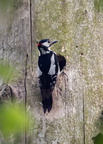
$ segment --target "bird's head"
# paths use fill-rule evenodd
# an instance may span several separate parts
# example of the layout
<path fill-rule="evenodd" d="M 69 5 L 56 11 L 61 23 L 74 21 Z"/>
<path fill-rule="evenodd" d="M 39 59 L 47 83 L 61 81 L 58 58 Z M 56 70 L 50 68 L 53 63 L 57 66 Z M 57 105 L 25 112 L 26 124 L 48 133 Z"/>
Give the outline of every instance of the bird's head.
<path fill-rule="evenodd" d="M 48 39 L 44 39 L 38 42 L 37 43 L 38 48 L 41 54 L 45 54 L 49 52 L 50 51 L 49 48 L 50 47 L 54 44 L 58 42 L 59 41 L 51 41 Z"/>

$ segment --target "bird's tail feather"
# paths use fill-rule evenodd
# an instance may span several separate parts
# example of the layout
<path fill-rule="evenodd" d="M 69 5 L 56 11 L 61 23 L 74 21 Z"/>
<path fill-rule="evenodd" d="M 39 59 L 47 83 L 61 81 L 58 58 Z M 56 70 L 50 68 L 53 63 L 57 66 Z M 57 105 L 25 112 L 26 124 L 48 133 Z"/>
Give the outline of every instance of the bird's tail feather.
<path fill-rule="evenodd" d="M 50 112 L 52 108 L 53 98 L 52 100 L 52 96 L 51 94 L 49 98 L 47 98 L 45 97 L 42 101 L 44 112 L 45 114 L 46 112 L 47 109 L 49 113 Z"/>

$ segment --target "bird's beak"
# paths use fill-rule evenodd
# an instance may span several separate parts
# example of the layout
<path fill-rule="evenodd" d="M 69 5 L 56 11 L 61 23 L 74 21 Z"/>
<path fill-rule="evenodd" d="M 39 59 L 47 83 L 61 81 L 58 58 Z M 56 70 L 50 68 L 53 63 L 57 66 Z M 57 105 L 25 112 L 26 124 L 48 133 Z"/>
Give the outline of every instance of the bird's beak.
<path fill-rule="evenodd" d="M 59 41 L 52 41 L 50 44 L 50 46 L 58 42 Z"/>

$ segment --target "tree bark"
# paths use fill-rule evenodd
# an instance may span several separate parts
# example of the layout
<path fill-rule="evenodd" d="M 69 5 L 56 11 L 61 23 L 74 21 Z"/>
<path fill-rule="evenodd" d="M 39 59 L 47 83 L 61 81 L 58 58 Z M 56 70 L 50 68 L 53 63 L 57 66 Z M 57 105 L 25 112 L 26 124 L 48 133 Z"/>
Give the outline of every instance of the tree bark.
<path fill-rule="evenodd" d="M 32 130 L 28 135 L 28 143 L 35 144 L 93 144 L 92 138 L 102 131 L 101 128 L 101 122 L 100 118 L 103 105 L 103 95 L 102 97 L 103 89 L 102 90 L 103 82 L 103 55 L 103 39 L 102 41 L 103 33 L 102 34 L 103 26 L 103 17 L 102 12 L 96 11 L 93 1 L 89 0 L 80 1 L 72 0 L 56 0 L 58 1 L 52 0 L 49 1 L 45 0 L 36 0 L 32 1 L 32 7 L 30 7 L 30 3 L 24 0 L 22 5 L 17 8 L 14 15 L 10 14 L 7 20 L 9 23 L 2 27 L 0 42 L 0 57 L 4 59 L 8 59 L 12 63 L 13 63 L 20 68 L 24 69 L 25 65 L 25 56 L 28 52 L 28 57 L 29 63 L 28 67 L 27 88 L 27 101 L 28 105 L 30 105 L 33 117 L 35 117 L 36 121 L 35 125 L 36 129 Z M 67 60 L 67 64 L 66 68 L 63 73 L 59 76 L 53 95 L 53 108 L 51 112 L 44 114 L 42 109 L 41 98 L 38 82 L 37 73 L 37 65 L 38 51 L 36 45 L 36 40 L 40 40 L 45 38 L 49 38 L 52 40 L 59 40 L 59 43 L 51 48 L 56 52 L 64 55 Z M 21 95 L 20 97 L 17 91 L 17 97 L 24 98 L 24 90 Z M 30 68 L 33 61 L 33 72 Z M 30 16 L 32 16 L 32 26 L 30 22 Z M 15 85 L 20 85 L 20 80 L 19 82 Z M 12 16 L 12 20 L 10 24 L 10 22 Z M 32 34 L 31 31 L 31 26 L 32 28 Z M 22 91 L 22 88 L 19 90 Z"/>

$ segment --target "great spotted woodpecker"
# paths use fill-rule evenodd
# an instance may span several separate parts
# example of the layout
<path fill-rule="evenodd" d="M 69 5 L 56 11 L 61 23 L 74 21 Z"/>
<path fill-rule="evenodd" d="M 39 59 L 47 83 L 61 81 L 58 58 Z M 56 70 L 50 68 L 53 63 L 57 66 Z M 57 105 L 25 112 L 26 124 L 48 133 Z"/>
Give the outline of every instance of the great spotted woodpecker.
<path fill-rule="evenodd" d="M 50 112 L 52 107 L 53 100 L 52 97 L 52 93 L 54 89 L 56 83 L 57 77 L 60 71 L 62 71 L 62 70 L 66 64 L 66 61 L 64 57 L 65 56 L 57 55 L 52 51 L 48 48 L 54 44 L 58 42 L 59 41 L 52 41 L 52 42 L 48 39 L 44 39 L 42 40 L 37 43 L 39 52 L 40 52 L 40 55 L 38 59 L 38 75 L 40 87 L 40 89 L 42 97 L 42 101 L 44 112 L 45 113 L 47 109 L 49 113 Z"/>

